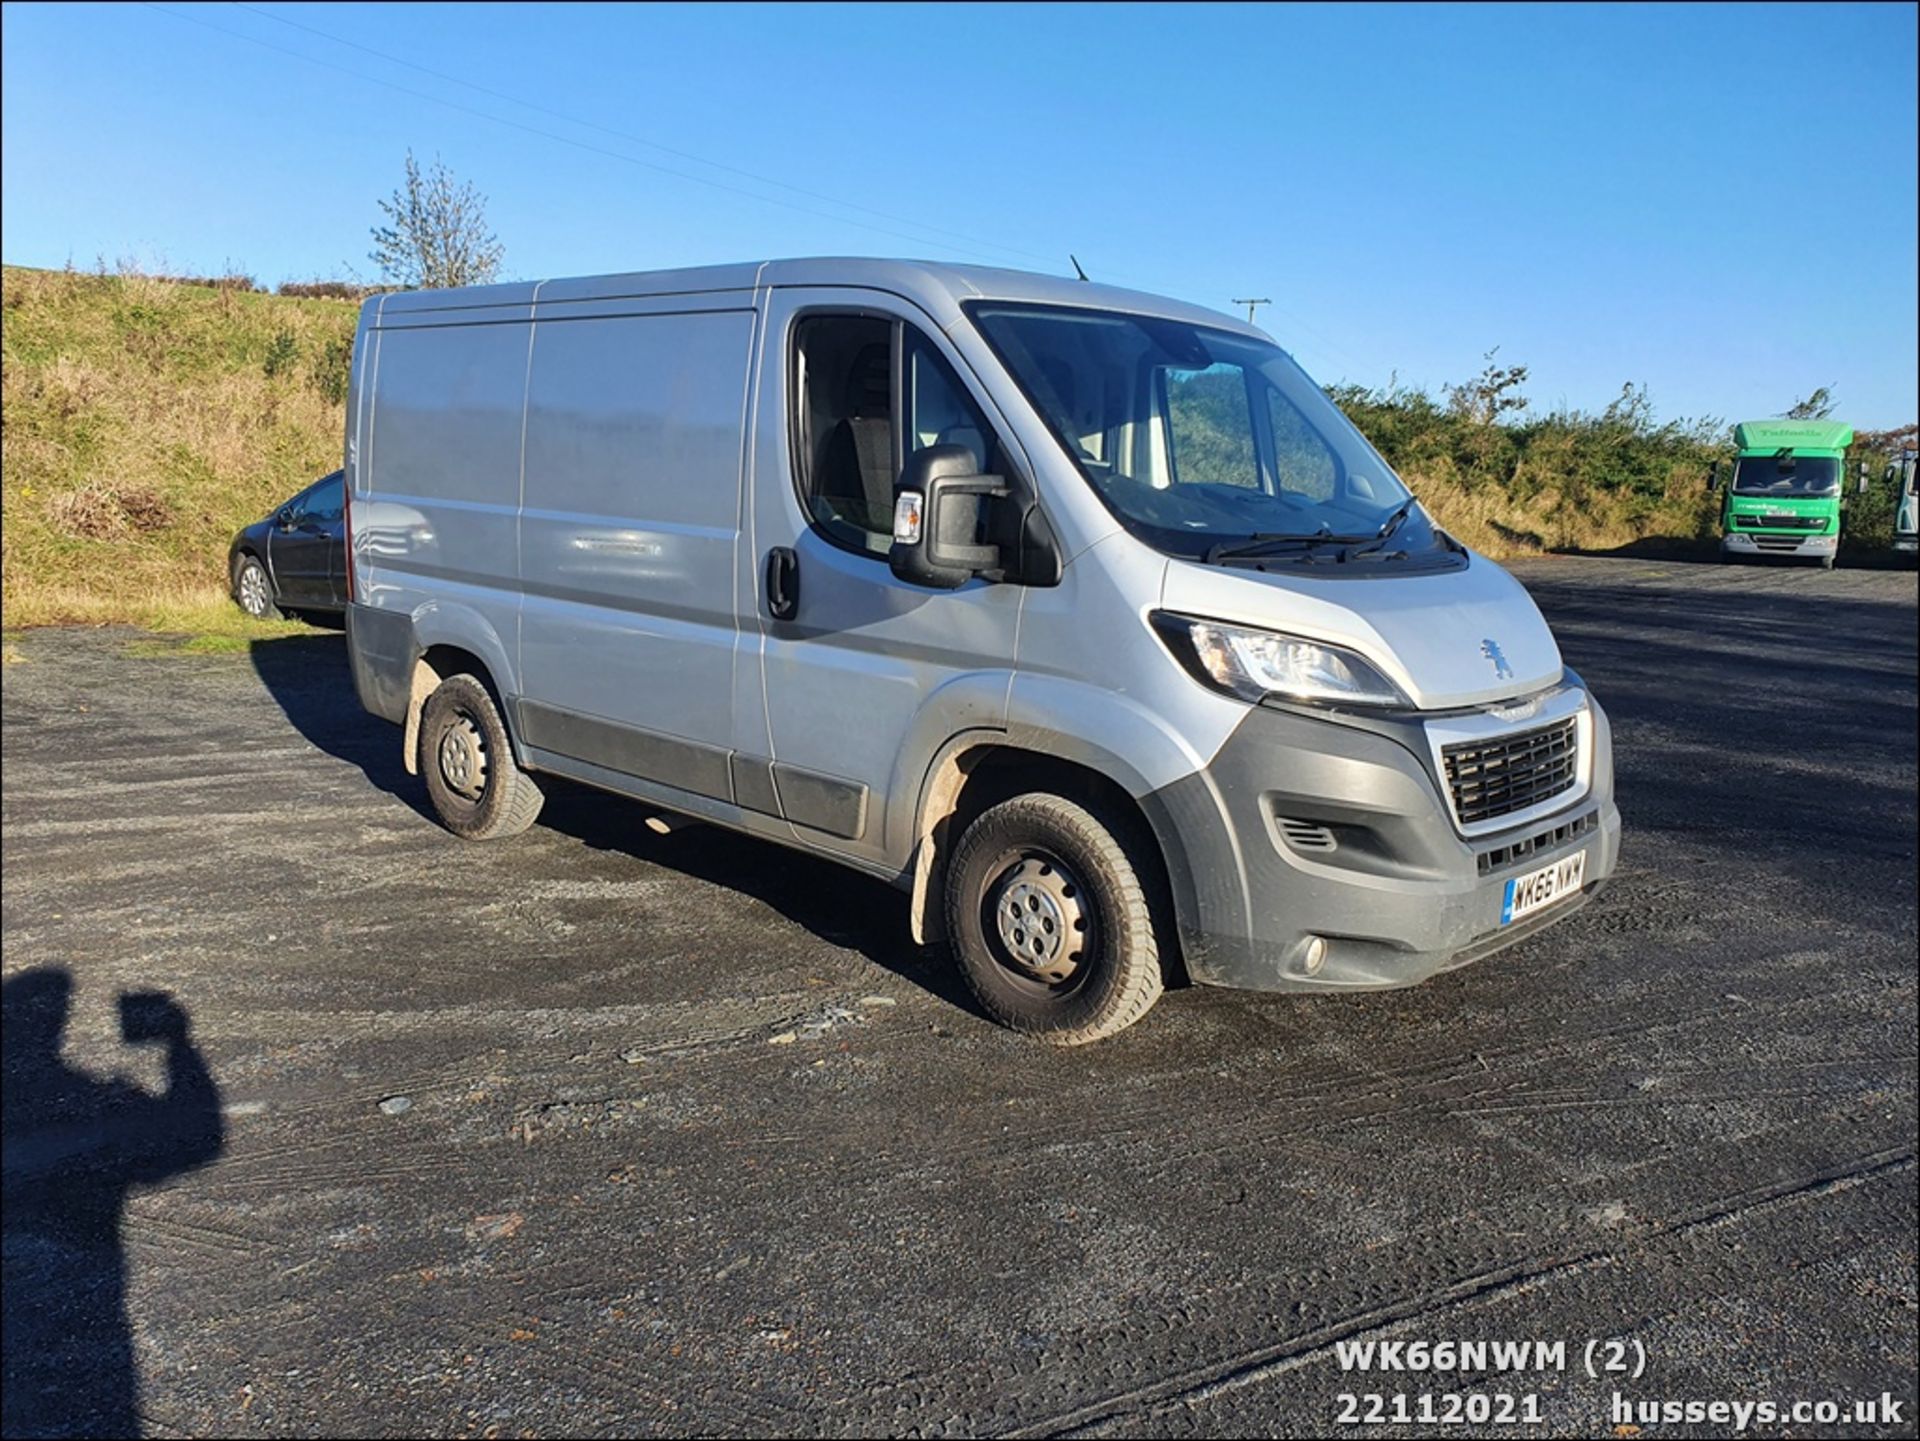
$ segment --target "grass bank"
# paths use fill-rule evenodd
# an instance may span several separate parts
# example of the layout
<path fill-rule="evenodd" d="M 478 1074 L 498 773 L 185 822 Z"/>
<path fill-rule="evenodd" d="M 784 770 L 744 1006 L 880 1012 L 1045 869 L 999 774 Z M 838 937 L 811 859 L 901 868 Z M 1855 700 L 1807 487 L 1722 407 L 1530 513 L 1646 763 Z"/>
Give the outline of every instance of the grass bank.
<path fill-rule="evenodd" d="M 6 268 L 0 274 L 1 400 L 6 418 L 0 436 L 0 579 L 7 625 L 130 622 L 154 628 L 221 634 L 241 623 L 226 594 L 225 553 L 233 532 L 341 461 L 346 370 L 357 307 L 349 300 L 290 298 L 152 279 Z"/>
<path fill-rule="evenodd" d="M 0 582 L 6 624 L 125 623 L 220 638 L 262 633 L 229 604 L 224 566 L 229 536 L 341 461 L 347 372 L 357 301 L 335 295 L 269 295 L 240 282 L 175 283 L 151 277 L 5 268 L 0 278 L 4 359 L 0 380 L 5 419 L 0 441 Z M 1630 386 L 1602 414 L 1531 415 L 1517 399 L 1518 371 L 1490 364 L 1486 373 L 1435 398 L 1414 389 L 1334 387 L 1331 393 L 1450 531 L 1496 558 L 1558 550 L 1606 551 L 1650 542 L 1708 548 L 1717 510 L 1704 487 L 1709 464 L 1731 454 L 1723 422 L 1656 422 L 1646 391 Z M 1865 498 L 1849 500 L 1848 534 L 1855 547 L 1884 550 L 1891 526 L 1889 496 L 1878 486 Z M 1884 460 L 1869 442 L 1860 451 L 1877 477 Z"/>

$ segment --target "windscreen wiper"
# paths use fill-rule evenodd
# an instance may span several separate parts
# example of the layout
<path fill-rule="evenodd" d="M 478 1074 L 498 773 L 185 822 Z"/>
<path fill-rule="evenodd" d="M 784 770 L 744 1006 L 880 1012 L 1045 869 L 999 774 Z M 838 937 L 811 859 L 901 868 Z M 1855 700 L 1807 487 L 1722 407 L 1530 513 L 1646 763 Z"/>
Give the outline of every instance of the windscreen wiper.
<path fill-rule="evenodd" d="M 1323 527 L 1321 531 L 1313 533 L 1255 533 L 1242 542 L 1234 543 L 1221 542 L 1211 547 L 1203 557 L 1204 563 L 1215 564 L 1236 559 L 1253 558 L 1291 548 L 1309 550 L 1328 545 L 1348 546 L 1371 540 L 1376 537 L 1338 535 Z"/>
<path fill-rule="evenodd" d="M 1416 502 L 1416 498 L 1411 496 L 1402 503 L 1382 525 L 1374 537 L 1346 553 L 1348 558 L 1374 553 L 1381 549 L 1407 518 Z"/>

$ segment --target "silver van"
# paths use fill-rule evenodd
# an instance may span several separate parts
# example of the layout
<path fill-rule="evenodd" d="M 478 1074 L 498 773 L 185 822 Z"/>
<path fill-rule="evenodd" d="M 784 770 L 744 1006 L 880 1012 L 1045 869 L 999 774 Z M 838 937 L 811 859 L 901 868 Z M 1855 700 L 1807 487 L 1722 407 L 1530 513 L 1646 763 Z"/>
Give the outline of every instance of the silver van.
<path fill-rule="evenodd" d="M 1270 990 L 1350 991 L 1408 985 L 1506 946 L 1582 906 L 1615 868 L 1619 839 L 1607 721 L 1518 582 L 1441 530 L 1321 390 L 1265 334 L 1224 315 L 1142 293 L 1015 272 L 880 260 L 812 259 L 378 296 L 365 302 L 354 352 L 347 436 L 350 653 L 362 704 L 404 728 L 403 754 L 451 831 L 478 841 L 522 832 L 539 814 L 544 776 L 562 776 L 843 862 L 906 890 L 914 939 L 945 938 L 981 1007 L 1001 1023 L 1059 1045 L 1100 1039 L 1143 1016 L 1170 978 Z"/>

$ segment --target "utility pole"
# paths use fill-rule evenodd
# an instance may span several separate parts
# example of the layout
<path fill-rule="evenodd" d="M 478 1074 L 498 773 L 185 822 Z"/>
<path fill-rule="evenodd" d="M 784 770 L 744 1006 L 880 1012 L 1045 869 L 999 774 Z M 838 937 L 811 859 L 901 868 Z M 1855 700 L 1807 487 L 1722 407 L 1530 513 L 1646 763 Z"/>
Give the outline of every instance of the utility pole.
<path fill-rule="evenodd" d="M 1248 309 L 1248 323 L 1253 324 L 1255 308 L 1260 305 L 1271 305 L 1271 300 L 1267 298 L 1259 298 L 1255 299 L 1235 299 L 1231 302 L 1236 305 L 1246 305 Z"/>

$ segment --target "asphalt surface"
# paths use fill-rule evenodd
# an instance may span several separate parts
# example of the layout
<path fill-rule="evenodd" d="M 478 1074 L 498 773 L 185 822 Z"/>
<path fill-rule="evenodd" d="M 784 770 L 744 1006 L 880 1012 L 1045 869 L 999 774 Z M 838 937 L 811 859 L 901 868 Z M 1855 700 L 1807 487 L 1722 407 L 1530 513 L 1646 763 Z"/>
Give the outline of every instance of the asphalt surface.
<path fill-rule="evenodd" d="M 1445 1428 L 1456 1436 L 1611 1433 L 1609 1398 L 1846 1402 L 1890 1392 L 1906 1409 L 1896 1426 L 1755 1426 L 1755 1434 L 1914 1434 L 1916 1339 L 1916 595 L 1914 575 L 1566 559 L 1520 568 L 1614 722 L 1627 843 L 1619 882 L 1586 911 L 1521 946 L 1407 992 L 1332 1000 L 1184 990 L 1115 1042 L 1067 1053 L 1026 1044 L 972 1014 L 940 958 L 907 942 L 904 898 L 852 873 L 706 827 L 654 835 L 631 804 L 568 789 L 520 840 L 472 847 L 438 828 L 399 761 L 399 732 L 357 710 L 337 634 L 259 642 L 250 655 L 194 656 L 117 631 L 28 632 L 3 674 L 7 1431 L 90 1430 L 119 1415 L 155 1434 L 1051 1433 L 1183 1435 L 1329 1431 L 1346 1392 L 1533 1394 L 1540 1425 Z M 1564 1372 L 1343 1373 L 1340 1341 L 1564 1341 Z M 192 1018 L 183 1046 L 123 1042 L 119 995 L 162 989 Z M 1611 1339 L 1644 1364 L 1638 1379 L 1587 1377 L 1585 1343 Z M 1707 1424 L 1648 1426 L 1647 1435 L 1727 1434 Z M 84 1341 L 52 1356 L 46 1337 L 79 1329 Z"/>

